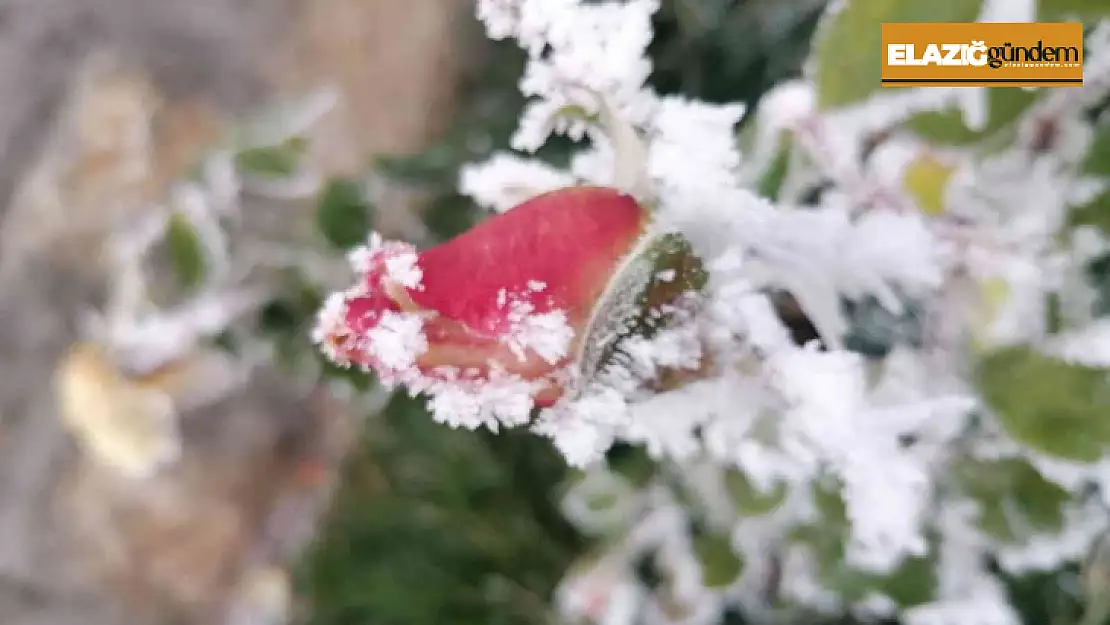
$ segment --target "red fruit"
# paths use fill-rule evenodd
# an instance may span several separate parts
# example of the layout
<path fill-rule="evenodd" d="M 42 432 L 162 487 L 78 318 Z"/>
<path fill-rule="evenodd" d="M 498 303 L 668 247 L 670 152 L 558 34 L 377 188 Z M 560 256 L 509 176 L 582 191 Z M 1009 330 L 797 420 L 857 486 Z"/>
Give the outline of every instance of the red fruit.
<path fill-rule="evenodd" d="M 565 377 L 560 374 L 572 360 L 594 307 L 613 275 L 643 234 L 649 214 L 631 197 L 611 188 L 575 187 L 544 194 L 490 218 L 452 240 L 414 255 L 420 281 L 399 279 L 389 266 L 403 266 L 415 251 L 409 245 L 390 243 L 371 251 L 360 286 L 344 296 L 342 316 L 325 321 L 323 340 L 337 360 L 371 366 L 383 377 L 418 387 L 429 380 L 487 380 L 501 371 L 535 383 L 532 394 L 536 405 L 550 405 L 561 395 Z M 402 315 L 419 315 L 426 347 L 416 349 L 414 366 L 404 372 L 388 366 L 374 354 L 384 336 L 374 334 L 387 317 L 394 323 Z M 520 341 L 522 328 L 538 315 L 548 324 L 533 328 L 534 342 Z"/>

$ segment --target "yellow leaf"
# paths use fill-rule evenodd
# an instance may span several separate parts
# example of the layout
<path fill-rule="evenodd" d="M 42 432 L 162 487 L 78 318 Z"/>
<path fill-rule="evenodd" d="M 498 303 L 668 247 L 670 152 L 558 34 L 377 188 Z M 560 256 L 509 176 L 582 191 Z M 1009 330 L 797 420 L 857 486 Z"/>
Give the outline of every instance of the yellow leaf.
<path fill-rule="evenodd" d="M 929 154 L 923 154 L 911 162 L 906 168 L 903 175 L 903 182 L 907 190 L 914 199 L 921 211 L 928 215 L 934 216 L 942 214 L 945 208 L 945 195 L 954 167 Z"/>
<path fill-rule="evenodd" d="M 998 316 L 999 312 L 1011 296 L 1011 287 L 1008 281 L 1001 277 L 995 276 L 978 284 L 978 305 L 972 328 L 972 336 L 976 347 L 985 350 L 988 346 L 986 337 Z"/>
<path fill-rule="evenodd" d="M 145 477 L 161 466 L 176 459 L 180 452 L 175 409 L 170 395 L 156 388 L 144 388 L 123 376 L 102 347 L 92 343 L 79 343 L 73 347 L 60 364 L 56 374 L 55 384 L 62 421 L 75 436 L 82 449 L 93 459 L 128 476 Z"/>

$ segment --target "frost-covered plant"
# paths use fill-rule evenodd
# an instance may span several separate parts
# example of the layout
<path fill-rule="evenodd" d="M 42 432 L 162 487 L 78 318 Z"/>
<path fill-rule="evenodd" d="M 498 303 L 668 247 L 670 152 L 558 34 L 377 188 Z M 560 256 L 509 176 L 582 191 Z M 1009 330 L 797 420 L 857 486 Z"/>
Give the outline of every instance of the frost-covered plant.
<path fill-rule="evenodd" d="M 567 516 L 600 539 L 600 551 L 569 574 L 556 599 L 567 620 L 617 624 L 716 623 L 731 609 L 758 620 L 850 611 L 862 618 L 896 616 L 912 624 L 1017 624 L 1003 580 L 1035 571 L 1052 572 L 1083 560 L 1107 526 L 1110 428 L 1106 424 L 1110 266 L 1110 15 L 1096 2 L 848 0 L 831 5 L 815 40 L 806 76 L 773 89 L 754 111 L 658 94 L 645 85 L 654 1 L 478 0 L 478 13 L 492 39 L 514 38 L 530 56 L 519 88 L 531 98 L 512 143 L 518 152 L 536 152 L 553 132 L 588 141 L 565 170 L 512 152 L 462 170 L 459 189 L 497 214 L 446 244 L 424 250 L 378 238 L 350 256 L 359 282 L 327 301 L 315 337 L 334 362 L 374 369 L 384 383 L 427 394 L 434 418 L 455 427 L 527 427 L 550 439 L 582 476 L 565 494 Z M 945 88 L 878 90 L 880 21 L 1023 21 L 1079 18 L 1087 21 L 1084 87 L 1064 89 Z M 801 324 L 811 325 L 812 336 L 798 341 Z"/>
<path fill-rule="evenodd" d="M 91 310 L 83 317 L 82 338 L 61 361 L 56 377 L 60 415 L 90 458 L 128 478 L 147 479 L 181 457 L 180 415 L 222 399 L 246 386 L 257 366 L 291 354 L 272 326 L 299 312 L 307 319 L 319 304 L 309 288 L 332 289 L 346 268 L 343 258 L 297 230 L 294 216 L 306 202 L 318 204 L 317 224 L 332 248 L 363 239 L 369 227 L 366 198 L 357 182 L 339 179 L 325 180 L 306 157 L 307 132 L 333 105 L 337 96 L 330 90 L 324 90 L 264 113 L 202 159 L 193 175 L 174 184 L 166 198 L 112 233 L 104 248 L 110 260 L 110 283 L 103 310 Z M 309 388 L 320 380 L 321 367 L 299 367 Z M 285 222 L 285 228 L 264 228 L 259 221 Z M 291 336 L 299 343 L 303 335 L 294 320 Z"/>

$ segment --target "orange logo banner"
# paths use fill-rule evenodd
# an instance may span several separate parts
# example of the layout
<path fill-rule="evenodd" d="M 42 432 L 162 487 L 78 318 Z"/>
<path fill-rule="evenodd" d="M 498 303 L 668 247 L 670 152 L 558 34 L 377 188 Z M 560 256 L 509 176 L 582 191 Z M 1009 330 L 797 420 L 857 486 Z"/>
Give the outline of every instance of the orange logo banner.
<path fill-rule="evenodd" d="M 883 87 L 958 86 L 1030 86 L 1053 87 L 1081 86 L 1083 75 L 1083 23 L 1069 23 L 885 23 L 881 25 L 882 55 L 881 81 Z"/>

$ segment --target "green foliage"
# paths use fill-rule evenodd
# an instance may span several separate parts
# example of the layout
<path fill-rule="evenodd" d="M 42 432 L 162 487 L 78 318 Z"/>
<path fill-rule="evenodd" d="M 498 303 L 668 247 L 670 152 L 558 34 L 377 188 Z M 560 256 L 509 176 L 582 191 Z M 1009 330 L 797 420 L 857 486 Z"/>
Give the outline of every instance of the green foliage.
<path fill-rule="evenodd" d="M 253 147 L 242 150 L 235 155 L 235 163 L 237 170 L 243 173 L 264 178 L 282 179 L 287 178 L 296 173 L 308 148 L 308 143 L 303 137 L 293 137 L 278 145 L 261 147 Z"/>
<path fill-rule="evenodd" d="M 174 210 L 170 216 L 164 239 L 169 255 L 171 266 L 178 281 L 185 290 L 190 290 L 196 287 L 204 280 L 208 262 L 206 252 L 198 233 L 185 215 Z"/>
<path fill-rule="evenodd" d="M 780 140 L 773 159 L 771 163 L 760 179 L 757 189 L 759 195 L 773 200 L 778 198 L 789 169 L 793 147 L 793 143 L 788 136 L 783 135 Z"/>
<path fill-rule="evenodd" d="M 735 504 L 740 514 L 747 516 L 757 516 L 770 513 L 779 507 L 784 501 L 788 493 L 786 483 L 777 482 L 770 492 L 761 492 L 753 486 L 742 471 L 735 469 L 727 469 L 724 474 L 724 481 L 725 487 Z"/>
<path fill-rule="evenodd" d="M 702 583 L 708 588 L 718 588 L 727 586 L 737 580 L 744 570 L 744 564 L 742 558 L 733 550 L 731 541 L 728 535 L 714 533 L 705 533 L 692 536 L 693 550 L 699 562 L 701 569 Z"/>
<path fill-rule="evenodd" d="M 1110 441 L 1110 419 L 1106 418 L 1110 388 L 1105 370 L 1069 363 L 1042 354 L 1027 346 L 1015 346 L 998 350 L 984 356 L 977 366 L 976 377 L 981 394 L 1008 433 L 1017 440 L 1033 449 L 1052 456 L 1080 462 L 1095 462 L 1101 457 Z"/>
<path fill-rule="evenodd" d="M 306 338 L 315 320 L 316 315 L 323 303 L 323 295 L 319 288 L 309 283 L 299 273 L 290 271 L 283 278 L 283 286 L 273 298 L 259 309 L 255 321 L 259 334 L 271 341 L 275 349 L 276 357 L 280 364 L 296 368 L 307 356 L 326 364 L 327 371 L 353 381 L 361 380 L 349 370 L 339 369 L 327 362 L 324 358 Z"/>
<path fill-rule="evenodd" d="M 658 467 L 655 461 L 649 456 L 644 448 L 623 443 L 618 443 L 609 449 L 606 455 L 606 460 L 609 468 L 615 473 L 619 474 L 635 487 L 640 488 L 650 483 L 658 473 Z"/>
<path fill-rule="evenodd" d="M 880 24 L 884 22 L 955 22 L 974 21 L 981 9 L 982 0 L 934 0 L 926 3 L 916 0 L 846 0 L 842 10 L 831 13 L 819 31 L 820 36 L 815 45 L 815 78 L 818 106 L 823 109 L 832 109 L 861 102 L 880 89 L 882 49 Z"/>
<path fill-rule="evenodd" d="M 1110 124 L 1102 123 L 1097 129 L 1091 144 L 1080 166 L 1082 172 L 1086 175 L 1102 179 L 1110 186 Z M 1086 225 L 1097 227 L 1104 233 L 1110 233 L 1110 189 L 1107 189 L 1085 204 L 1071 209 L 1067 225 L 1071 227 Z"/>
<path fill-rule="evenodd" d="M 1077 593 L 1072 592 L 1063 582 L 1076 577 L 1075 566 L 1069 566 L 1059 573 L 1032 573 L 1016 578 L 999 573 L 1000 577 L 1007 581 L 1008 598 L 1027 625 L 1078 623 L 1082 609 Z"/>
<path fill-rule="evenodd" d="M 850 535 L 844 502 L 839 487 L 815 488 L 813 494 L 815 504 L 822 516 L 818 523 L 796 527 L 790 538 L 795 542 L 806 545 L 817 560 L 819 578 L 824 585 L 841 593 L 847 600 L 859 600 L 874 592 L 885 594 L 902 607 L 909 607 L 926 603 L 934 598 L 937 586 L 935 561 L 932 554 L 921 557 L 906 557 L 894 571 L 886 575 L 879 575 L 856 570 L 848 564 L 845 558 L 845 548 Z"/>
<path fill-rule="evenodd" d="M 1104 233 L 1110 233 L 1110 191 L 1105 191 L 1083 205 L 1072 208 L 1069 214 L 1068 227 L 1089 226 L 1096 227 Z"/>
<path fill-rule="evenodd" d="M 1104 125 L 1097 128 L 1096 132 L 1081 165 L 1082 171 L 1088 175 L 1110 177 L 1110 125 Z"/>
<path fill-rule="evenodd" d="M 1037 11 L 1038 21 L 1050 22 L 1055 21 L 1069 21 L 1076 18 L 1085 22 L 1092 22 L 1103 18 L 1110 17 L 1110 6 L 1103 0 L 1037 0 L 1038 12 Z"/>
<path fill-rule="evenodd" d="M 423 401 L 398 393 L 382 417 L 371 421 L 359 448 L 346 466 L 338 499 L 325 532 L 313 546 L 297 575 L 299 586 L 312 599 L 310 625 L 378 624 L 383 625 L 439 625 L 446 619 L 457 625 L 531 625 L 546 622 L 551 591 L 566 569 L 570 554 L 580 550 L 579 538 L 564 521 L 543 486 L 565 476 L 565 463 L 545 442 L 523 432 L 489 435 L 446 428 L 434 422 L 424 409 Z"/>
<path fill-rule="evenodd" d="M 967 146 L 985 141 L 1010 127 L 1027 108 L 1038 98 L 1038 93 L 1024 90 L 1020 88 L 1000 87 L 986 90 L 987 106 L 987 119 L 983 129 L 973 130 L 965 124 L 961 111 L 953 107 L 938 111 L 927 111 L 916 114 L 906 122 L 906 127 L 924 139 L 940 145 Z"/>
<path fill-rule="evenodd" d="M 662 94 L 679 93 L 710 102 L 742 102 L 753 104 L 771 87 L 786 79 L 796 77 L 809 50 L 809 41 L 824 6 L 823 0 L 794 2 L 789 5 L 777 0 L 665 0 L 653 20 L 655 38 L 648 49 L 655 68 L 649 82 Z"/>
<path fill-rule="evenodd" d="M 329 243 L 336 248 L 345 250 L 365 242 L 373 227 L 374 210 L 367 198 L 360 183 L 354 180 L 341 178 L 328 181 L 320 194 L 317 204 L 316 220 L 318 229 Z"/>
<path fill-rule="evenodd" d="M 1058 485 L 1048 481 L 1024 459 L 1012 458 L 998 461 L 977 461 L 966 458 L 957 464 L 954 471 L 965 492 L 980 504 L 979 527 L 987 534 L 1003 542 L 1018 542 L 1034 532 L 1058 530 L 1063 522 L 1063 507 L 1070 499 L 1069 493 Z"/>

